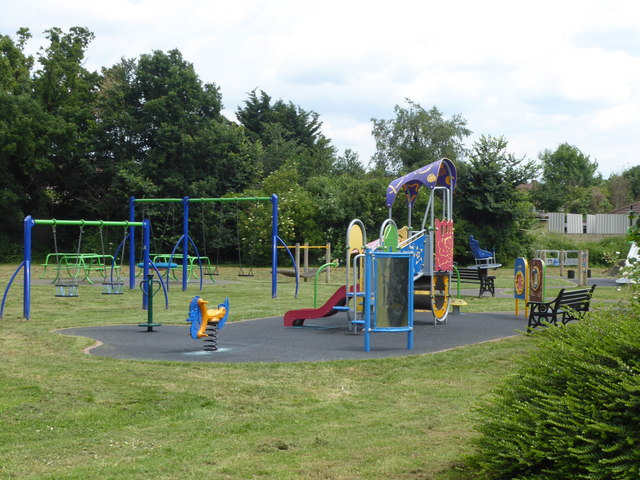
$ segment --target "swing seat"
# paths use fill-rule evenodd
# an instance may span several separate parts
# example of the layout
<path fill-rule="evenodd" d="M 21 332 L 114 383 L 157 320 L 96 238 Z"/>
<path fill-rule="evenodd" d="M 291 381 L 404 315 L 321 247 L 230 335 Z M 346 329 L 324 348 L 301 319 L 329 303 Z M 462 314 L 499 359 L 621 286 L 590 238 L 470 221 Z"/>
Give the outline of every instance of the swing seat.
<path fill-rule="evenodd" d="M 163 270 L 174 269 L 178 268 L 179 265 L 177 263 L 161 262 L 156 262 L 158 263 L 154 263 L 154 264 L 158 270 Z M 138 268 L 142 268 L 144 267 L 144 263 L 142 262 L 137 264 Z"/>
<path fill-rule="evenodd" d="M 253 277 L 254 275 L 252 267 L 250 268 L 248 273 L 244 273 L 244 271 L 242 267 L 241 267 L 239 272 L 238 275 L 240 277 Z"/>
<path fill-rule="evenodd" d="M 55 292 L 55 297 L 78 297 L 78 284 L 69 282 L 60 282 L 55 284 L 56 294 Z"/>
<path fill-rule="evenodd" d="M 122 295 L 124 292 L 124 282 L 120 281 L 113 282 L 102 282 L 102 294 L 109 295 Z"/>
<path fill-rule="evenodd" d="M 214 275 L 219 275 L 218 266 L 215 266 L 212 270 L 209 266 L 209 268 L 207 268 L 203 271 L 203 275 L 211 276 Z"/>

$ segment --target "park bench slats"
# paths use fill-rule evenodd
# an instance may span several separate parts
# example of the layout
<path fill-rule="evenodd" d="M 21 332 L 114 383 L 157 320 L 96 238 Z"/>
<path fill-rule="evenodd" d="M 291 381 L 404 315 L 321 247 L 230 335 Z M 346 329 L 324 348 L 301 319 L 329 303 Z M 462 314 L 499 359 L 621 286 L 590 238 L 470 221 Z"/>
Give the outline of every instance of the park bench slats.
<path fill-rule="evenodd" d="M 461 283 L 479 284 L 479 298 L 486 292 L 489 292 L 495 298 L 495 288 L 494 284 L 495 276 L 487 275 L 486 270 L 478 268 L 455 268 L 458 276 L 456 277 L 455 271 L 451 281 L 456 281 L 459 277 Z"/>
<path fill-rule="evenodd" d="M 560 322 L 565 324 L 573 320 L 579 320 L 589 311 L 591 299 L 596 285 L 594 285 L 589 289 L 567 290 L 563 288 L 559 292 L 556 298 L 548 302 L 528 302 L 527 304 L 530 308 L 528 323 L 528 330 L 531 330 L 546 323 L 556 325 Z"/>

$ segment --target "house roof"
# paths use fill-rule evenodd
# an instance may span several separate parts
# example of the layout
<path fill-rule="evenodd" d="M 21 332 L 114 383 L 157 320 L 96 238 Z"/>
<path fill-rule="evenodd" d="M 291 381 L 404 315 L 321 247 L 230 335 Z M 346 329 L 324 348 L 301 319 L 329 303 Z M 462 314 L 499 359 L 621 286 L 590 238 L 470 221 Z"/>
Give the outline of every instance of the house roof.
<path fill-rule="evenodd" d="M 632 211 L 633 211 L 636 216 L 640 216 L 640 202 L 636 202 L 619 208 L 608 213 L 615 214 L 627 214 Z"/>

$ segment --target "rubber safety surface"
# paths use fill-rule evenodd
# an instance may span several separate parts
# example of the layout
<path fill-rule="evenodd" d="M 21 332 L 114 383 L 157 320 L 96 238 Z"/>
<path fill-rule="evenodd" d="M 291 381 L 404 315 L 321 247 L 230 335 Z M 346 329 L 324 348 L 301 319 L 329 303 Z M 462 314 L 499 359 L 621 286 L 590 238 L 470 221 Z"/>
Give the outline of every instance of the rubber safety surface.
<path fill-rule="evenodd" d="M 119 325 L 62 329 L 58 333 L 86 337 L 96 340 L 97 344 L 88 351 L 93 355 L 122 359 L 192 362 L 247 363 L 278 362 L 310 362 L 346 359 L 369 359 L 424 354 L 507 337 L 520 334 L 526 330 L 527 321 L 522 312 L 517 318 L 513 312 L 448 315 L 446 324 L 433 325 L 431 313 L 416 313 L 414 332 L 414 349 L 407 350 L 407 333 L 373 333 L 371 339 L 371 352 L 364 352 L 364 334 L 350 331 L 345 313 L 331 317 L 305 321 L 305 327 L 284 327 L 282 317 L 278 317 L 227 323 L 219 333 L 218 352 L 203 352 L 204 341 L 190 338 L 188 325 L 163 325 L 150 332 L 135 325 Z"/>

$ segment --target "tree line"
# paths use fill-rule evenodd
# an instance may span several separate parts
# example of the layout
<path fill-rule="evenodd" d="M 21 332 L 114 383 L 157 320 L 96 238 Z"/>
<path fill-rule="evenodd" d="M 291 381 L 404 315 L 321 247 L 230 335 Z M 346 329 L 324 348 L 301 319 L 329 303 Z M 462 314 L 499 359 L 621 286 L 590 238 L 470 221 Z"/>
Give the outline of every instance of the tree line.
<path fill-rule="evenodd" d="M 14 260 L 22 254 L 22 219 L 29 214 L 37 218 L 121 220 L 127 218 L 129 196 L 138 198 L 252 196 L 268 196 L 275 192 L 280 198 L 280 235 L 286 242 L 333 243 L 335 251 L 344 245 L 345 229 L 351 219 L 360 218 L 374 233 L 387 214 L 383 197 L 391 179 L 447 156 L 458 168 L 458 186 L 454 196 L 457 244 L 456 256 L 469 259 L 465 238 L 470 233 L 508 257 L 526 254 L 531 242 L 527 232 L 535 221 L 534 210 L 602 213 L 640 199 L 640 165 L 605 180 L 596 173 L 598 165 L 576 147 L 565 143 L 533 160 L 510 153 L 505 137 L 482 136 L 469 147 L 465 143 L 472 133 L 461 114 L 446 119 L 436 106 L 426 109 L 409 99 L 397 106 L 391 119 L 371 119 L 376 152 L 366 168 L 353 150 L 338 151 L 323 133 L 319 114 L 255 89 L 237 109 L 235 122 L 224 117 L 220 87 L 203 81 L 179 51 L 152 51 L 91 73 L 83 66 L 85 53 L 95 35 L 84 27 L 71 27 L 67 32 L 55 27 L 46 31 L 48 45 L 33 56 L 24 53 L 31 34 L 26 27 L 12 36 L 0 34 L 0 179 L 0 260 Z M 267 257 L 270 206 L 257 203 L 231 207 L 208 207 L 192 213 L 192 238 L 230 260 L 240 248 L 259 261 Z M 180 208 L 152 204 L 143 213 L 152 219 L 157 252 L 180 236 Z M 34 240 L 40 252 L 52 251 L 50 235 L 44 234 Z M 74 245 L 75 232 L 61 233 L 57 241 L 67 249 Z M 98 234 L 92 233 L 84 241 L 98 249 Z M 404 220 L 402 207 L 394 208 L 395 217 Z M 111 244 L 119 233 L 109 232 Z M 418 204 L 415 225 L 421 221 Z"/>

